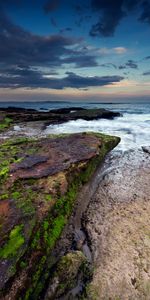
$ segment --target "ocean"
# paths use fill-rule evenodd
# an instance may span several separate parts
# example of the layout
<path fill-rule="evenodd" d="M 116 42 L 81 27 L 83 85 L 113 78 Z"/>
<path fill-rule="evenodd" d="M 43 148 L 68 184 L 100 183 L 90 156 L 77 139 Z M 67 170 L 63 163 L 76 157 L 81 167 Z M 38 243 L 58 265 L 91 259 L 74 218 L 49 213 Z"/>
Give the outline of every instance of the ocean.
<path fill-rule="evenodd" d="M 47 134 L 51 134 L 72 133 L 89 131 L 92 132 L 102 132 L 108 134 L 119 136 L 121 138 L 121 142 L 118 147 L 118 149 L 124 150 L 141 148 L 141 146 L 150 146 L 150 103 L 136 103 L 132 104 L 126 103 L 114 103 L 116 104 L 109 103 L 105 103 L 65 102 L 4 102 L 6 103 L 0 102 L 0 107 L 6 107 L 11 106 L 29 108 L 33 108 L 38 110 L 47 111 L 47 110 L 65 107 L 81 107 L 90 109 L 91 108 L 103 108 L 114 111 L 120 112 L 123 115 L 112 120 L 100 119 L 99 120 L 87 121 L 80 119 L 75 121 L 71 121 L 58 125 L 51 125 L 47 127 L 44 133 Z"/>

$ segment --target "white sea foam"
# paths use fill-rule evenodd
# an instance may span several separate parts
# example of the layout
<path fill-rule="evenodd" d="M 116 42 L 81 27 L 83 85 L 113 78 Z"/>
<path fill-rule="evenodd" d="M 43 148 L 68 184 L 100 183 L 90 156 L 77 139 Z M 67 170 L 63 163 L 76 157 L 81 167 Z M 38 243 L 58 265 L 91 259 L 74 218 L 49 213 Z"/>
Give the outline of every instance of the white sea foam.
<path fill-rule="evenodd" d="M 138 148 L 142 148 L 140 147 L 150 145 L 150 114 L 134 114 L 124 113 L 123 117 L 119 117 L 112 120 L 101 119 L 97 120 L 88 121 L 80 119 L 75 121 L 70 121 L 63 124 L 57 125 L 52 125 L 48 126 L 44 133 L 49 134 L 72 133 L 89 131 L 92 132 L 101 132 L 121 137 L 121 142 L 118 146 L 118 149 L 125 150 Z"/>

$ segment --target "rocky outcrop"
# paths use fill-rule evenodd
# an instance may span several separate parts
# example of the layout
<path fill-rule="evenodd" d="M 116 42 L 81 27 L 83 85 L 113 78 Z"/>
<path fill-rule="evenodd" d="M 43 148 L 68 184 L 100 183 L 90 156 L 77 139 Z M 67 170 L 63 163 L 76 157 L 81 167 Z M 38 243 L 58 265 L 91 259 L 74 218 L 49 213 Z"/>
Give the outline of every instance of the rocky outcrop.
<path fill-rule="evenodd" d="M 150 299 L 150 207 L 150 157 L 148 153 L 140 150 L 126 152 L 115 156 L 112 155 L 107 158 L 107 163 L 101 171 L 102 177 L 97 191 L 90 204 L 84 220 L 84 224 L 88 233 L 89 238 L 91 242 L 92 252 L 94 260 L 94 271 L 92 283 L 88 286 L 88 295 L 87 299 L 95 299 L 99 300 L 110 299 L 114 300 L 118 299 L 125 300 L 129 299 L 146 300 Z"/>
<path fill-rule="evenodd" d="M 1 295 L 2 299 L 45 299 L 51 299 L 51 292 L 50 287 L 52 282 L 56 296 L 68 293 L 70 286 L 64 285 L 62 265 L 66 264 L 73 267 L 68 268 L 68 276 L 72 276 L 71 283 L 71 290 L 77 282 L 76 277 L 79 272 L 80 275 L 81 267 L 85 259 L 81 253 L 73 253 L 69 248 L 70 254 L 62 259 L 57 245 L 65 226 L 68 222 L 74 206 L 78 191 L 85 182 L 87 182 L 108 151 L 114 148 L 119 142 L 120 138 L 91 133 L 93 134 L 78 134 L 56 137 L 46 138 L 41 140 L 24 138 L 15 140 L 9 140 L 0 143 L 0 215 L 1 225 L 0 230 L 1 234 L 0 243 L 0 281 Z M 59 287 L 54 285 L 59 282 Z M 55 253 L 57 247 L 57 256 Z"/>
<path fill-rule="evenodd" d="M 120 116 L 120 113 L 107 110 L 103 109 L 93 109 L 73 108 L 75 107 L 69 108 L 64 108 L 56 110 L 52 110 L 48 112 L 44 112 L 42 110 L 41 112 L 29 109 L 17 108 L 18 109 L 11 107 L 13 108 L 2 109 L 1 107 L 0 111 L 0 115 L 3 115 L 8 118 L 14 123 L 39 121 L 43 121 L 45 126 L 52 124 L 58 124 L 72 120 L 82 119 L 87 120 L 91 120 L 103 118 L 106 119 L 112 119 L 116 117 Z"/>

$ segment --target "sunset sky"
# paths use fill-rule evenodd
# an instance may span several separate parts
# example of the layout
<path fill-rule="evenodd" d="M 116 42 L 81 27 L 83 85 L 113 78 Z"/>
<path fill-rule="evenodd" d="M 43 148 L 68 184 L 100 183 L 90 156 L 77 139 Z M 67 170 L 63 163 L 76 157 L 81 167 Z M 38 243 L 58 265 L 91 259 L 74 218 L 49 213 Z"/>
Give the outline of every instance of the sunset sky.
<path fill-rule="evenodd" d="M 15 100 L 19 101 L 32 100 L 62 100 L 113 101 L 122 101 L 131 100 L 146 101 L 150 100 L 150 0 L 118 0 L 114 1 L 110 0 L 57 0 L 53 1 L 27 0 L 0 0 L 0 101 Z"/>

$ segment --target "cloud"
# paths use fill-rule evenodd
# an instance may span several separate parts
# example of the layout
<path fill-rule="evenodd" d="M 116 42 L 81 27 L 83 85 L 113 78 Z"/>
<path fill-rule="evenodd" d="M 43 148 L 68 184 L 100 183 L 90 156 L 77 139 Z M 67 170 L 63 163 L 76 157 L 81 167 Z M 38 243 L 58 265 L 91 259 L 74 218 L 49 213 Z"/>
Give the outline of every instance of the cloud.
<path fill-rule="evenodd" d="M 122 8 L 123 0 L 121 1 L 117 0 L 117 1 L 104 0 L 106 1 L 100 0 L 92 0 L 92 8 L 98 12 L 99 12 L 100 16 L 98 22 L 92 26 L 90 33 L 91 36 L 103 36 L 108 37 L 113 35 L 117 26 L 118 26 L 120 21 L 125 15 L 125 14 Z"/>
<path fill-rule="evenodd" d="M 84 59 L 82 50 L 75 50 L 75 46 L 79 44 L 81 45 L 81 39 L 77 39 L 69 37 L 66 37 L 60 34 L 47 36 L 42 36 L 33 34 L 24 30 L 21 27 L 14 25 L 1 11 L 0 16 L 0 29 L 1 27 L 0 36 L 0 64 L 12 65 L 16 65 L 39 66 L 46 66 L 52 68 L 56 68 L 68 63 L 72 62 L 75 67 L 84 67 L 86 60 L 86 68 L 87 66 L 91 67 L 96 65 L 96 58 L 93 54 L 84 53 Z"/>
<path fill-rule="evenodd" d="M 103 86 L 117 82 L 118 82 L 124 79 L 123 77 L 114 75 L 115 76 L 106 76 L 98 77 L 100 76 L 84 77 L 71 72 L 66 73 L 66 76 L 61 78 L 57 78 L 52 75 L 52 76 L 45 75 L 45 77 L 40 71 L 29 68 L 31 67 L 25 68 L 21 67 L 17 67 L 13 69 L 9 69 L 3 74 L 2 72 L 0 75 L 0 88 L 10 88 L 14 89 L 21 88 L 28 88 L 33 89 L 38 88 L 59 89 L 59 90 L 67 88 L 74 88 L 79 89 L 92 87 L 99 86 Z"/>
<path fill-rule="evenodd" d="M 150 24 L 150 0 L 114 0 L 116 1 L 108 0 L 90 0 L 86 1 L 80 0 L 81 1 L 69 0 L 45 0 L 41 1 L 29 0 L 24 0 L 20 1 L 18 0 L 14 0 L 13 5 L 23 6 L 27 3 L 29 3 L 33 9 L 38 5 L 43 7 L 45 13 L 52 13 L 56 10 L 60 10 L 60 12 L 62 7 L 64 12 L 66 10 L 76 17 L 75 25 L 79 27 L 84 23 L 89 21 L 90 30 L 89 34 L 94 37 L 104 36 L 105 37 L 109 37 L 113 36 L 122 19 L 132 14 L 137 17 L 138 21 Z M 1 6 L 6 7 L 12 4 L 12 0 L 1 0 Z M 95 18 L 96 21 L 91 26 L 91 23 Z M 56 21 L 51 23 L 57 23 Z"/>
<path fill-rule="evenodd" d="M 94 37 L 98 36 L 102 36 L 109 37 L 114 35 L 116 29 L 120 23 L 122 19 L 126 17 L 128 15 L 134 12 L 139 13 L 140 15 L 138 19 L 139 21 L 149 23 L 150 25 L 150 1 L 148 0 L 117 0 L 113 1 L 109 0 L 91 0 L 93 11 L 95 11 L 99 13 L 99 19 L 97 23 L 93 24 L 91 29 L 90 31 L 90 35 Z"/>
<path fill-rule="evenodd" d="M 150 71 L 147 71 L 142 74 L 142 75 L 146 76 L 150 75 Z"/>
<path fill-rule="evenodd" d="M 123 54 L 127 52 L 127 48 L 123 47 L 117 47 L 113 48 L 116 53 L 119 54 Z"/>
<path fill-rule="evenodd" d="M 97 52 L 104 55 L 111 54 L 116 54 L 121 55 L 127 52 L 128 50 L 128 49 L 124 47 L 120 47 L 108 48 L 104 47 L 104 48 L 97 49 Z"/>
<path fill-rule="evenodd" d="M 150 24 L 150 2 L 149 0 L 145 0 L 144 2 L 143 0 L 142 7 L 143 10 L 139 19 L 140 21 Z"/>
<path fill-rule="evenodd" d="M 150 0 L 117 0 L 113 1 L 109 0 L 90 0 L 85 3 L 85 1 L 71 1 L 67 0 L 63 1 L 57 0 L 48 0 L 44 5 L 44 10 L 48 13 L 60 8 L 62 4 L 66 8 L 74 11 L 77 18 L 75 22 L 76 26 L 81 27 L 82 24 L 89 21 L 93 19 L 92 17 L 94 14 L 98 21 L 91 25 L 90 33 L 91 37 L 96 37 L 100 36 L 109 37 L 114 35 L 116 29 L 119 25 L 121 23 L 122 19 L 133 13 L 137 15 L 137 19 L 141 22 L 145 22 L 150 24 Z"/>
<path fill-rule="evenodd" d="M 61 31 L 59 31 L 61 34 L 71 32 L 73 29 L 71 27 L 68 27 L 64 28 L 59 30 Z"/>
<path fill-rule="evenodd" d="M 143 59 L 145 60 L 149 60 L 150 58 L 150 56 L 148 56 Z"/>
<path fill-rule="evenodd" d="M 134 69 L 138 69 L 138 67 L 137 63 L 132 60 L 128 60 L 127 64 L 126 62 L 126 67 L 128 67 Z"/>
<path fill-rule="evenodd" d="M 100 66 L 108 68 L 112 68 L 113 67 L 115 69 L 117 69 L 117 66 L 115 64 L 111 63 L 104 63 L 100 65 Z"/>
<path fill-rule="evenodd" d="M 98 66 L 98 62 L 97 64 L 95 56 L 87 55 L 88 54 L 84 55 L 84 54 L 77 55 L 77 53 L 74 54 L 76 55 L 73 55 L 70 57 L 63 59 L 63 63 L 66 64 L 74 64 L 74 67 L 79 68 L 90 67 L 94 67 Z"/>
<path fill-rule="evenodd" d="M 47 1 L 44 5 L 44 7 L 43 7 L 45 12 L 48 13 L 53 11 L 57 9 L 58 9 L 58 8 L 60 4 L 60 0 L 51 0 Z"/>
<path fill-rule="evenodd" d="M 64 37 L 60 35 L 44 36 L 40 36 L 32 34 L 15 25 L 5 16 L 1 14 L 0 19 L 0 25 L 1 29 L 0 34 L 0 38 L 1 42 L 0 47 L 0 62 L 6 62 L 6 64 L 10 63 L 17 64 L 24 64 L 41 65 L 45 64 L 51 66 L 56 66 L 61 64 L 61 55 L 71 55 L 72 51 L 66 48 L 69 46 L 76 44 L 78 41 L 71 38 Z"/>
<path fill-rule="evenodd" d="M 134 69 L 138 69 L 138 65 L 135 61 L 131 60 L 128 60 L 125 64 L 121 65 L 118 67 L 120 70 L 129 68 Z"/>
<path fill-rule="evenodd" d="M 56 21 L 52 16 L 50 19 L 52 26 L 56 27 L 57 29 L 58 27 L 58 26 Z"/>
<path fill-rule="evenodd" d="M 65 65 L 65 67 L 72 65 L 72 67 L 77 68 L 94 67 L 98 66 L 97 59 L 98 54 L 82 46 L 82 40 L 63 36 L 59 34 L 58 35 L 44 36 L 36 35 L 24 30 L 21 27 L 14 25 L 1 11 L 0 16 L 0 41 L 1 39 L 0 48 L 0 88 L 16 88 L 23 87 L 31 89 L 41 87 L 41 88 L 62 89 L 67 87 L 86 88 L 89 86 L 98 86 L 105 85 L 112 80 L 121 80 L 121 77 L 108 77 L 104 78 L 98 77 L 89 78 L 80 76 L 73 73 L 68 74 L 66 77 L 60 79 L 55 77 L 60 67 Z M 67 31 L 71 31 L 68 27 Z"/>

